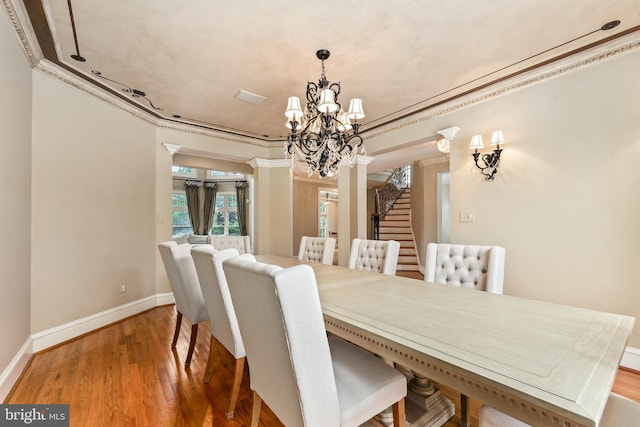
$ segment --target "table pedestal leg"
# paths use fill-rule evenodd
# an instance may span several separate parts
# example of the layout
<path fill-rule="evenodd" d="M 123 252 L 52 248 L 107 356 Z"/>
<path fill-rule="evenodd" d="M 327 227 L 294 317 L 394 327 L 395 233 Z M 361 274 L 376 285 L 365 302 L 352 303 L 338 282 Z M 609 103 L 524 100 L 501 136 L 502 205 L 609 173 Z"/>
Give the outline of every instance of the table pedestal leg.
<path fill-rule="evenodd" d="M 470 418 L 469 403 L 467 395 L 461 394 L 461 427 L 468 427 L 471 425 L 470 422 Z"/>
<path fill-rule="evenodd" d="M 406 427 L 439 427 L 446 423 L 449 419 L 455 415 L 455 405 L 448 399 L 441 395 L 440 391 L 428 378 L 415 373 L 403 367 L 396 365 L 396 368 L 406 375 L 410 380 L 408 383 L 408 392 L 405 400 L 406 418 Z M 390 407 L 368 422 L 367 426 L 382 427 L 387 427 L 393 425 L 393 417 Z"/>
<path fill-rule="evenodd" d="M 408 385 L 408 392 L 406 402 L 407 419 L 411 422 L 411 427 L 439 427 L 446 423 L 449 419 L 455 415 L 455 405 L 448 399 L 441 395 L 440 390 L 434 386 L 430 379 L 412 371 L 413 377 Z"/>

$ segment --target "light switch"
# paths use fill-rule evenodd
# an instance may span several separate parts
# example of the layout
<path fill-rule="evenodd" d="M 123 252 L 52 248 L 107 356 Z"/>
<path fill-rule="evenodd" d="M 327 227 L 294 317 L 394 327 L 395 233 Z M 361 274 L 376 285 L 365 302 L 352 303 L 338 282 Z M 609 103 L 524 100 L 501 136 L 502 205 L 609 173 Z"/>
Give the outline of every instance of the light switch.
<path fill-rule="evenodd" d="M 459 212 L 459 222 L 462 223 L 471 223 L 475 222 L 475 213 L 471 211 L 472 212 L 461 212 L 463 211 Z"/>

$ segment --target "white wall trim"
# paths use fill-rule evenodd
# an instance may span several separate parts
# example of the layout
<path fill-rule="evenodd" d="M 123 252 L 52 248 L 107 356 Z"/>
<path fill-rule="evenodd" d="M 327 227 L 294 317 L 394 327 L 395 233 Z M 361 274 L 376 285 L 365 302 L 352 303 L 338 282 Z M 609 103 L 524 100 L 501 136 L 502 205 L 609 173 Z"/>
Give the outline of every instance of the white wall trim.
<path fill-rule="evenodd" d="M 34 353 L 75 338 L 149 309 L 175 303 L 172 292 L 157 294 L 113 308 L 30 335 L 16 355 L 4 371 L 0 375 L 0 402 L 4 401 L 20 376 Z"/>
<path fill-rule="evenodd" d="M 626 347 L 625 353 L 623 355 L 621 362 L 621 366 L 640 372 L 640 349 L 635 348 L 631 347 Z"/>
<path fill-rule="evenodd" d="M 285 159 L 272 159 L 254 158 L 246 162 L 254 169 L 258 167 L 271 168 L 293 168 L 293 158 Z"/>
<path fill-rule="evenodd" d="M 33 352 L 37 352 L 52 346 L 59 344 L 123 319 L 155 307 L 173 302 L 173 294 L 157 294 L 116 307 L 36 333 L 31 336 L 33 343 Z M 172 302 L 159 303 L 160 301 L 170 301 Z"/>
<path fill-rule="evenodd" d="M 176 303 L 174 298 L 173 293 L 169 292 L 165 293 L 155 295 L 156 299 L 156 307 L 166 305 L 172 304 Z"/>
<path fill-rule="evenodd" d="M 32 346 L 32 338 L 30 335 L 28 338 L 15 356 L 4 371 L 0 375 L 0 403 L 4 401 L 27 365 L 33 353 Z"/>

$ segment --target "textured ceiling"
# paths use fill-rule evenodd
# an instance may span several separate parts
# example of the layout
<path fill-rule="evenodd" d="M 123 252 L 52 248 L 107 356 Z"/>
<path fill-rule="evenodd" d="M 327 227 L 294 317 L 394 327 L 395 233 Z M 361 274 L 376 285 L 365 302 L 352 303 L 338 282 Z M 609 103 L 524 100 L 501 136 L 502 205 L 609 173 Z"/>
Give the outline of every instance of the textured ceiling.
<path fill-rule="evenodd" d="M 46 57 L 107 88 L 157 116 L 267 140 L 281 140 L 286 134 L 284 111 L 288 95 L 303 97 L 306 83 L 320 78 L 321 65 L 314 52 L 322 47 L 332 51 L 326 63 L 327 79 L 342 82 L 341 102 L 347 104 L 351 97 L 362 98 L 367 116 L 362 120 L 364 132 L 415 111 L 420 110 L 577 50 L 640 25 L 640 6 L 637 0 L 539 0 L 533 1 L 403 0 L 368 2 L 349 0 L 328 0 L 318 3 L 275 0 L 247 0 L 232 2 L 195 0 L 187 2 L 163 0 L 74 0 L 68 1 L 24 1 Z M 257 105 L 233 98 L 242 89 L 267 98 Z M 603 24 L 618 19 L 622 23 L 610 31 L 599 30 Z M 69 4 L 72 9 L 77 39 L 74 35 Z M 79 53 L 86 62 L 71 59 Z"/>

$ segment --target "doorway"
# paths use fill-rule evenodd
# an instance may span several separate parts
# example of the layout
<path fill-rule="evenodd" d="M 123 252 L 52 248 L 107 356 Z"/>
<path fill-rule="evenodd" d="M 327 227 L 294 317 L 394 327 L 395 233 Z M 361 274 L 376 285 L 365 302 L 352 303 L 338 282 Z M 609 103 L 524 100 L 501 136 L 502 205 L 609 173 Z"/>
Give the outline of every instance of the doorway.
<path fill-rule="evenodd" d="M 441 172 L 437 174 L 437 239 L 438 243 L 450 243 L 450 231 L 451 227 L 450 220 L 450 172 Z"/>
<path fill-rule="evenodd" d="M 318 236 L 322 238 L 331 237 L 337 240 L 338 230 L 338 194 L 336 190 L 328 189 L 319 189 L 319 200 L 318 223 L 319 225 Z"/>

